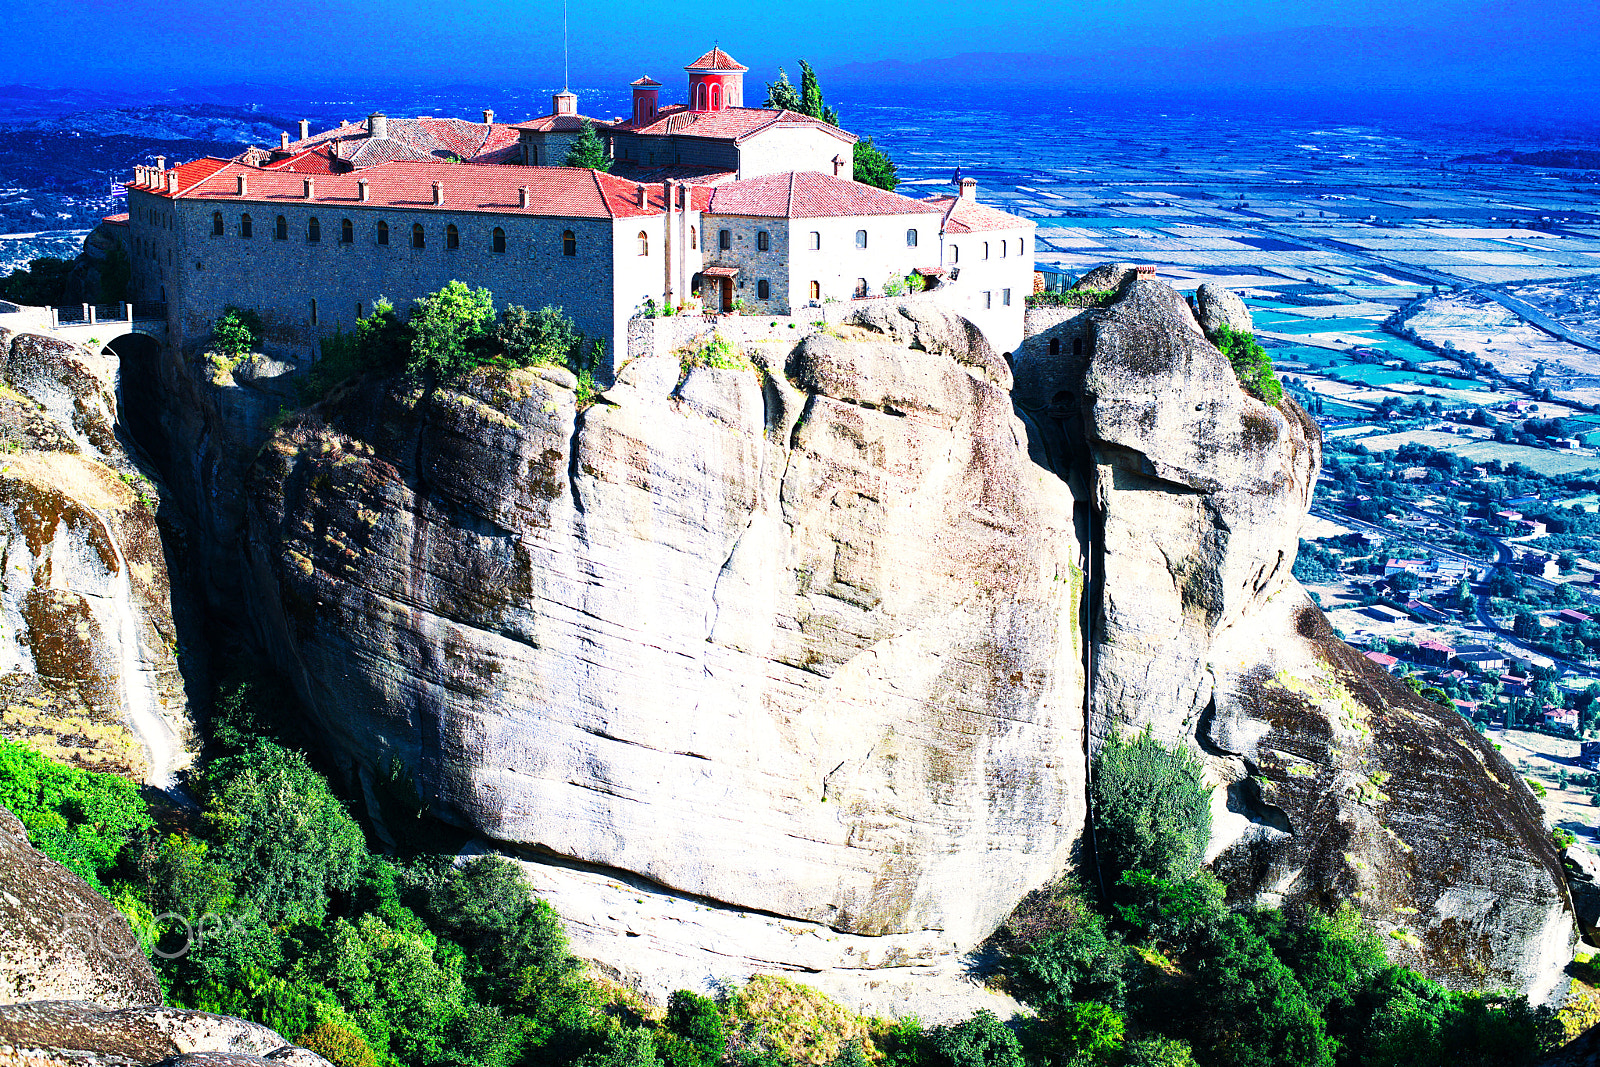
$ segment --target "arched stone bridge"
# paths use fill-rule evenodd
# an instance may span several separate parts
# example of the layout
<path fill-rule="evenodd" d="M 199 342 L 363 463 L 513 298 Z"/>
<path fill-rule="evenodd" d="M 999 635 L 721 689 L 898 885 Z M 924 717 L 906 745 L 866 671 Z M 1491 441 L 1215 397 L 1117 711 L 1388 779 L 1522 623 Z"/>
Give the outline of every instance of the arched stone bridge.
<path fill-rule="evenodd" d="M 20 332 L 34 332 L 56 337 L 103 352 L 116 339 L 132 334 L 142 335 L 163 343 L 167 336 L 166 305 L 153 303 L 100 305 L 87 304 L 57 307 L 22 306 L 0 302 L 0 326 Z"/>

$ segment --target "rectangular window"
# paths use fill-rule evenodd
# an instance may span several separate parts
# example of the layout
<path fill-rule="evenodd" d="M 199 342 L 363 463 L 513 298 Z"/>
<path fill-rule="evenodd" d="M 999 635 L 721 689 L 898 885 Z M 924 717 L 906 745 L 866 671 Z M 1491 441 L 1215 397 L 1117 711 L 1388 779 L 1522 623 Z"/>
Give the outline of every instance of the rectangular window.
<path fill-rule="evenodd" d="M 722 228 L 719 232 L 719 250 L 731 250 L 731 230 Z"/>
<path fill-rule="evenodd" d="M 1011 306 L 1011 291 L 1009 288 L 1002 290 L 1002 306 Z"/>
<path fill-rule="evenodd" d="M 992 308 L 992 291 L 987 291 L 983 292 L 984 306 L 986 310 Z"/>

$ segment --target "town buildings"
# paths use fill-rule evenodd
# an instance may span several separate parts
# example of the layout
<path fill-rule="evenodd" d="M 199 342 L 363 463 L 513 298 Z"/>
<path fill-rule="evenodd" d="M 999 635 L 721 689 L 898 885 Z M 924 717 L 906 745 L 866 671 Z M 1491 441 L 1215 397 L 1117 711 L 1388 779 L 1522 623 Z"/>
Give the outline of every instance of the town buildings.
<path fill-rule="evenodd" d="M 229 159 L 205 158 L 173 167 L 138 168 L 128 191 L 133 300 L 166 303 L 172 341 L 202 340 L 227 305 L 250 308 L 262 315 L 266 343 L 298 359 L 314 358 L 321 337 L 353 325 L 382 296 L 401 307 L 455 279 L 491 290 L 500 305 L 560 306 L 586 335 L 608 343 L 602 378 L 627 354 L 629 320 L 651 308 L 692 306 L 696 311 L 784 316 L 811 306 L 916 291 L 973 319 L 996 349 L 1007 353 L 1022 341 L 1024 301 L 1033 281 L 1033 223 L 977 203 L 976 182 L 964 180 L 952 194 L 915 199 L 853 181 L 854 135 L 796 112 L 743 107 L 743 67 L 717 48 L 688 65 L 689 103 L 662 106 L 659 85 L 646 77 L 633 83 L 633 114 L 614 124 L 584 118 L 571 92 L 555 94 L 550 115 L 515 125 L 421 118 L 396 120 L 381 113 L 313 135 L 303 121 L 298 139 Z M 587 122 L 609 141 L 613 173 L 560 166 Z"/>

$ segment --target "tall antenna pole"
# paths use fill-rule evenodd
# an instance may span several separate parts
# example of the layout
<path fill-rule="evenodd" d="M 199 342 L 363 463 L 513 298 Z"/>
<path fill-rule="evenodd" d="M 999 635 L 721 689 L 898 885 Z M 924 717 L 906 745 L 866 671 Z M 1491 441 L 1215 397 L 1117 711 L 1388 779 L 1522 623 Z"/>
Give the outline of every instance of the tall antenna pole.
<path fill-rule="evenodd" d="M 563 0 L 563 47 L 564 75 L 563 92 L 569 91 L 570 86 L 570 70 L 568 24 L 568 0 Z"/>

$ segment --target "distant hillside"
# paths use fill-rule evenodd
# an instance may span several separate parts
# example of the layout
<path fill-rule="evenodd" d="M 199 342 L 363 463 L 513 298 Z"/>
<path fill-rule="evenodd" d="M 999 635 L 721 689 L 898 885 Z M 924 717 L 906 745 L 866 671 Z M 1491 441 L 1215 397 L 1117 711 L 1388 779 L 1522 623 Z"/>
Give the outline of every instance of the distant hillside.
<path fill-rule="evenodd" d="M 1549 149 L 1520 153 L 1507 149 L 1496 152 L 1460 156 L 1450 162 L 1456 163 L 1495 164 L 1506 164 L 1559 169 L 1600 169 L 1600 150 L 1568 148 L 1564 149 Z"/>

